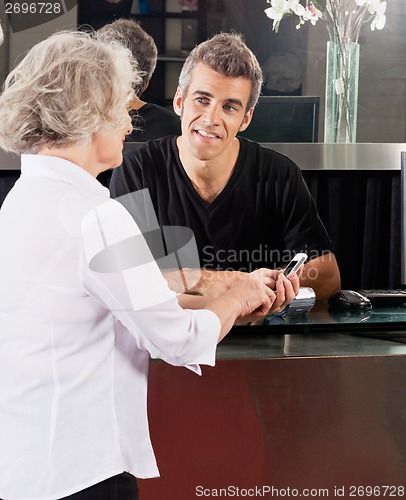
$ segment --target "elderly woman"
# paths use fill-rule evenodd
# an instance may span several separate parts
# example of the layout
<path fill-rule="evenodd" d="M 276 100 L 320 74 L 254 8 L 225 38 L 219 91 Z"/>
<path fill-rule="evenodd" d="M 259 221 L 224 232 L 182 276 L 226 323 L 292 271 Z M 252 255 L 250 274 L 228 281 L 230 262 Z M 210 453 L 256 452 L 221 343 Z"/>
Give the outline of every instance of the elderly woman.
<path fill-rule="evenodd" d="M 61 32 L 36 45 L 8 77 L 0 101 L 0 146 L 7 151 L 21 153 L 21 176 L 7 197 L 0 212 L 0 497 L 4 499 L 138 499 L 136 477 L 146 478 L 159 475 L 149 437 L 146 408 L 147 374 L 149 356 L 199 372 L 201 364 L 214 365 L 216 345 L 230 329 L 237 318 L 258 316 L 281 307 L 297 293 L 298 280 L 278 279 L 266 270 L 249 275 L 221 297 L 210 301 L 197 297 L 178 297 L 168 287 L 135 222 L 122 205 L 109 198 L 109 191 L 95 179 L 100 172 L 121 165 L 124 136 L 132 130 L 127 108 L 132 95 L 131 86 L 139 77 L 132 56 L 125 48 L 95 40 L 85 33 Z"/>

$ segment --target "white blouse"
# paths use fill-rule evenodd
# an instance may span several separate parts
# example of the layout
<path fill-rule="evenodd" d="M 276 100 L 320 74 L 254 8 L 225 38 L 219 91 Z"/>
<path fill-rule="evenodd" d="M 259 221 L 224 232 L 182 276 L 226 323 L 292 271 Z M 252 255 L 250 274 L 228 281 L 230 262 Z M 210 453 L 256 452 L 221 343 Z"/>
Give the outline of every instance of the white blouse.
<path fill-rule="evenodd" d="M 220 322 L 215 314 L 207 310 L 193 311 L 180 309 L 175 293 L 170 290 L 152 257 L 132 267 L 118 255 L 114 261 L 116 244 L 129 240 L 137 251 L 147 255 L 148 249 L 134 221 L 122 205 L 110 199 L 108 190 L 87 172 L 76 165 L 59 158 L 40 155 L 23 155 L 21 176 L 3 204 L 0 214 L 0 496 L 8 500 L 27 499 L 54 500 L 74 493 L 125 470 L 140 478 L 158 476 L 158 472 L 149 436 L 146 405 L 149 356 L 200 372 L 199 364 L 214 365 Z"/>

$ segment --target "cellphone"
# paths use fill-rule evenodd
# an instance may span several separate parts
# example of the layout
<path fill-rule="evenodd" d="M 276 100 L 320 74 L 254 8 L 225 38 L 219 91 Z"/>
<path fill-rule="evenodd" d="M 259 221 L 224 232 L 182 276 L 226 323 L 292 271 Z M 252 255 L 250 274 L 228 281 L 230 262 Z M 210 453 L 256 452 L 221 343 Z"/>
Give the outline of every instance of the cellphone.
<path fill-rule="evenodd" d="M 287 278 L 292 272 L 296 272 L 300 267 L 307 259 L 308 258 L 307 254 L 303 253 L 297 253 L 294 257 L 289 263 L 284 270 L 284 274 Z"/>

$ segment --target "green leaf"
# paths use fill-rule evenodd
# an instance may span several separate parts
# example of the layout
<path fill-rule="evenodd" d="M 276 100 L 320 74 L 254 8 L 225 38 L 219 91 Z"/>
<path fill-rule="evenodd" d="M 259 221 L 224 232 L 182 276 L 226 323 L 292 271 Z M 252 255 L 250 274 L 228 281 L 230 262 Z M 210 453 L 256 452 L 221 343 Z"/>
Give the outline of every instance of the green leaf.
<path fill-rule="evenodd" d="M 312 0 L 312 2 L 317 9 L 322 12 L 324 12 L 326 8 L 326 6 L 327 0 Z"/>

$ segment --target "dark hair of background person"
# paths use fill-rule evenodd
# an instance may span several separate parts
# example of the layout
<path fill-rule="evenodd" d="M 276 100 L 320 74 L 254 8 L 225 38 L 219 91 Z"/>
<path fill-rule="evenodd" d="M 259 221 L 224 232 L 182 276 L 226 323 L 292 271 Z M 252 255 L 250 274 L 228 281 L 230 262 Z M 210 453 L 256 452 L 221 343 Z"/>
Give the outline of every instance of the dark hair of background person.
<path fill-rule="evenodd" d="M 173 110 L 159 105 L 142 100 L 142 93 L 146 90 L 156 68 L 158 53 L 154 39 L 146 32 L 135 19 L 119 19 L 109 23 L 97 30 L 95 36 L 103 42 L 118 43 L 130 50 L 134 58 L 138 63 L 139 73 L 142 78 L 141 82 L 134 82 L 134 97 L 130 104 L 130 114 L 133 126 L 133 132 L 127 136 L 126 142 L 144 142 L 170 135 L 179 135 L 181 131 L 180 120 Z M 110 182 L 111 170 L 103 173 L 98 180 L 108 187 Z"/>
<path fill-rule="evenodd" d="M 119 19 L 102 27 L 97 32 L 97 37 L 103 41 L 108 42 L 119 42 L 131 51 L 134 57 L 137 61 L 142 74 L 141 73 L 142 80 L 141 84 L 135 87 L 134 90 L 139 97 L 148 85 L 156 66 L 158 53 L 156 45 L 153 38 L 145 31 L 137 21 L 128 19 Z"/>

